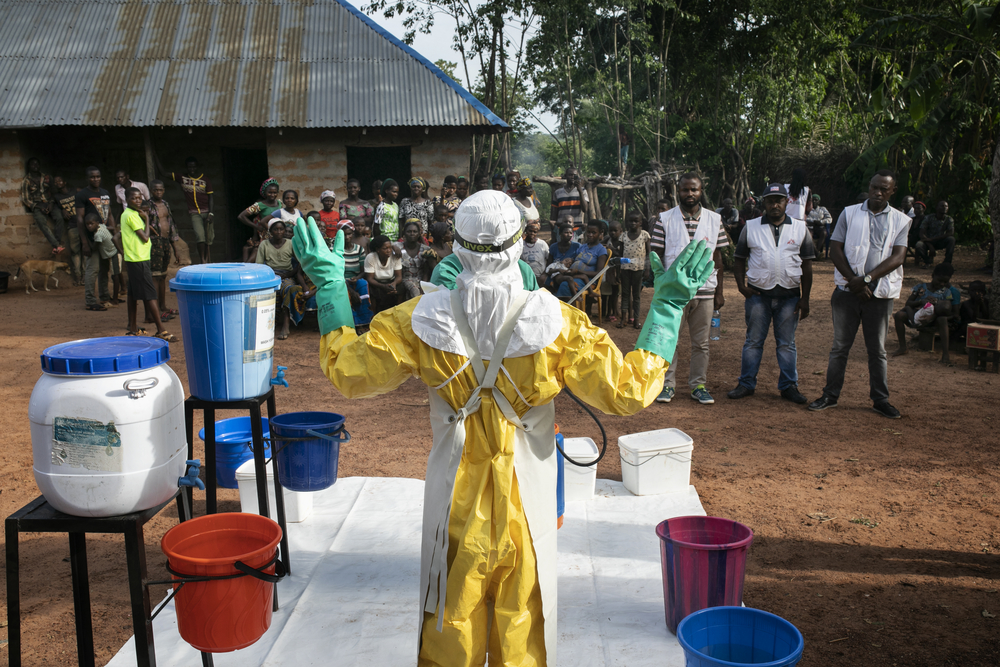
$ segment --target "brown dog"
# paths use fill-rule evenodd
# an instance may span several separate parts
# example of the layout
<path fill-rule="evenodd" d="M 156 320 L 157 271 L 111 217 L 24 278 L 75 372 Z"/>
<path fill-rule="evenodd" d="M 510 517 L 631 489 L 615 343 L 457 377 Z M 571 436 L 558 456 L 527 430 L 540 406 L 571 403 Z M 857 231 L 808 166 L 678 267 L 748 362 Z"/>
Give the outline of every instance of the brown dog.
<path fill-rule="evenodd" d="M 50 291 L 47 285 L 49 277 L 52 276 L 56 288 L 58 285 L 58 280 L 54 275 L 57 270 L 63 270 L 70 274 L 70 268 L 68 263 L 49 260 L 28 260 L 21 265 L 13 278 L 15 281 L 22 272 L 26 276 L 27 284 L 25 289 L 26 294 L 30 294 L 29 288 L 35 291 L 40 291 L 33 286 L 32 277 L 32 273 L 38 273 L 44 275 L 44 287 L 45 291 Z"/>

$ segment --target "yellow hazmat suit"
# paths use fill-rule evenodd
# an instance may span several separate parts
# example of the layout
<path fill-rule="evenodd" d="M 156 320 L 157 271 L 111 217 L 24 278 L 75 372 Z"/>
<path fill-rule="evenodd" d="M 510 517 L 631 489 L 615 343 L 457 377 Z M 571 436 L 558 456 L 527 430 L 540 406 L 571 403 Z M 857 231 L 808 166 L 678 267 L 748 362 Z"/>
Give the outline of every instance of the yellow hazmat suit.
<path fill-rule="evenodd" d="M 470 196 L 456 212 L 454 251 L 462 266 L 451 292 L 426 285 L 426 294 L 376 316 L 367 335 L 356 335 L 343 278 L 343 237 L 338 233 L 332 253 L 311 221 L 293 238 L 296 254 L 318 287 L 321 369 L 347 398 L 362 398 L 392 391 L 413 375 L 428 385 L 433 444 L 429 457 L 424 492 L 420 595 L 421 626 L 419 665 L 456 667 L 484 664 L 488 651 L 491 666 L 522 667 L 556 665 L 556 463 L 553 400 L 565 386 L 603 413 L 633 415 L 652 402 L 660 390 L 667 359 L 672 358 L 682 309 L 711 273 L 710 254 L 703 243 L 689 247 L 668 273 L 653 256 L 654 298 L 636 349 L 624 357 L 604 331 L 592 325 L 584 314 L 543 291 L 525 292 L 518 267 L 523 227 L 519 211 L 504 193 L 485 191 Z"/>
<path fill-rule="evenodd" d="M 436 632 L 437 618 L 428 614 L 422 635 L 419 665 L 483 665 L 486 653 L 487 599 L 495 608 L 490 643 L 491 665 L 529 666 L 546 664 L 541 618 L 541 601 L 534 554 L 514 472 L 515 426 L 506 419 L 489 393 L 484 394 L 480 409 L 466 419 L 466 441 L 456 477 L 449 521 L 448 581 L 443 632 Z M 649 405 L 660 391 L 666 364 L 662 358 L 640 349 L 623 356 L 605 331 L 594 327 L 582 312 L 562 303 L 563 326 L 555 342 L 531 356 L 505 359 L 496 385 L 520 416 L 530 407 L 550 403 L 565 385 L 592 406 L 610 414 L 630 415 Z M 321 341 L 320 364 L 327 377 L 347 398 L 362 398 L 392 391 L 413 375 L 432 388 L 445 384 L 436 393 L 455 410 L 461 409 L 479 383 L 465 357 L 430 347 L 413 333 L 410 320 L 419 298 L 376 316 L 368 333 L 360 338 L 348 326 L 326 335 Z M 550 518 L 554 529 L 555 511 Z"/>

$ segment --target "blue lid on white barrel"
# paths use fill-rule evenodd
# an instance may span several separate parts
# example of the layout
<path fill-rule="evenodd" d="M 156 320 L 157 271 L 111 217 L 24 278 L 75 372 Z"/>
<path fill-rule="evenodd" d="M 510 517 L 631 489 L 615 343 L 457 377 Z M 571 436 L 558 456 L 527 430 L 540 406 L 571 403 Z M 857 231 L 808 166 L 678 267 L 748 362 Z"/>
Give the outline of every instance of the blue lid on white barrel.
<path fill-rule="evenodd" d="M 87 376 L 116 374 L 148 369 L 162 364 L 170 359 L 169 344 L 164 340 L 152 337 L 132 336 L 122 336 L 79 340 L 60 344 L 45 349 L 41 356 L 42 370 L 47 374 L 73 376 Z"/>
<path fill-rule="evenodd" d="M 183 266 L 169 282 L 171 291 L 228 292 L 252 291 L 277 288 L 282 281 L 271 268 L 263 264 L 249 263 L 214 263 Z"/>

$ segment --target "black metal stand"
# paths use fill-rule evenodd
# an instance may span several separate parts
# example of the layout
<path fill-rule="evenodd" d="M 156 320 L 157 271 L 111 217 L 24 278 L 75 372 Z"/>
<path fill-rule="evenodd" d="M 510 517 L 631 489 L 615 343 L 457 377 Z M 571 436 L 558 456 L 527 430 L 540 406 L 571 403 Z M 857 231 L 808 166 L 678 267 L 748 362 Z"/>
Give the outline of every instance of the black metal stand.
<path fill-rule="evenodd" d="M 277 415 L 273 386 L 268 392 L 255 398 L 237 401 L 210 401 L 189 397 L 185 402 L 185 414 L 188 448 L 188 458 L 193 458 L 194 433 L 193 418 L 195 410 L 202 410 L 204 415 L 205 440 L 205 456 L 206 514 L 213 514 L 217 512 L 216 449 L 215 430 L 215 414 L 217 410 L 247 410 L 250 416 L 255 472 L 257 483 L 258 509 L 261 516 L 270 518 L 265 465 L 265 446 L 261 421 L 261 405 L 266 402 L 269 420 Z M 278 473 L 278 465 L 274 464 L 274 483 L 277 519 L 282 531 L 281 546 L 281 560 L 284 564 L 286 573 L 291 575 L 289 546 L 283 493 Z M 277 610 L 277 598 L 275 594 L 275 610 Z"/>
<path fill-rule="evenodd" d="M 72 516 L 57 511 L 40 496 L 5 520 L 9 667 L 21 667 L 21 628 L 19 590 L 19 533 L 24 532 L 68 533 L 69 539 L 79 666 L 90 667 L 95 665 L 86 541 L 86 533 L 124 534 L 127 568 L 138 667 L 152 667 L 156 664 L 152 630 L 151 607 L 148 589 L 143 526 L 168 504 L 176 500 L 179 520 L 183 521 L 192 517 L 188 494 L 180 491 L 172 498 L 151 509 L 126 515 L 96 518 Z"/>

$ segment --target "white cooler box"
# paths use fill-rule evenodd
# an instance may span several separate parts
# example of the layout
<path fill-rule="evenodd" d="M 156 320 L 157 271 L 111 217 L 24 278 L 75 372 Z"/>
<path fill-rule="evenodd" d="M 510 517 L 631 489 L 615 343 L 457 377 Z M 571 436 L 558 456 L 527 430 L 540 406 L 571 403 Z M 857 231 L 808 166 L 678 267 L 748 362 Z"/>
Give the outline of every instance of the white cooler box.
<path fill-rule="evenodd" d="M 686 491 L 690 483 L 690 476 L 693 441 L 688 435 L 678 429 L 672 428 L 619 436 L 618 443 L 620 451 L 623 485 L 635 495 L 651 495 L 675 493 Z"/>
<path fill-rule="evenodd" d="M 259 514 L 256 477 L 254 467 L 254 460 L 250 459 L 242 464 L 236 471 L 235 475 L 239 491 L 242 513 Z M 286 522 L 291 523 L 303 522 L 311 514 L 313 507 L 313 497 L 311 492 L 295 492 L 283 488 Z M 277 520 L 276 507 L 276 500 L 274 488 L 274 461 L 266 465 L 269 512 L 271 518 Z"/>
<path fill-rule="evenodd" d="M 564 460 L 565 501 L 590 500 L 594 497 L 596 481 L 597 466 L 580 467 Z M 585 437 L 581 438 L 564 438 L 563 449 L 570 458 L 581 463 L 589 463 L 595 461 L 599 455 L 599 449 L 591 438 Z"/>

